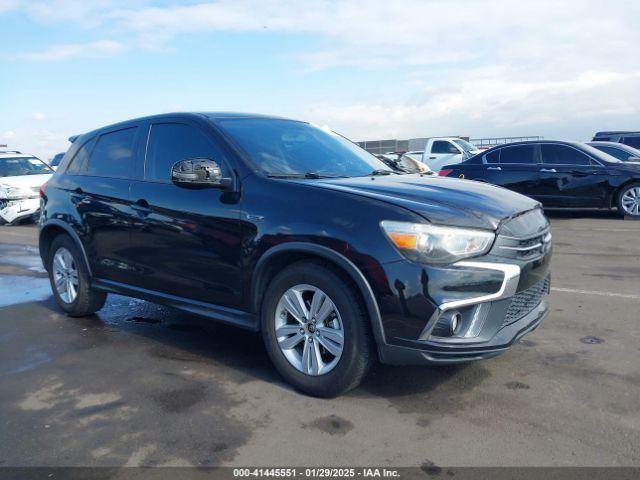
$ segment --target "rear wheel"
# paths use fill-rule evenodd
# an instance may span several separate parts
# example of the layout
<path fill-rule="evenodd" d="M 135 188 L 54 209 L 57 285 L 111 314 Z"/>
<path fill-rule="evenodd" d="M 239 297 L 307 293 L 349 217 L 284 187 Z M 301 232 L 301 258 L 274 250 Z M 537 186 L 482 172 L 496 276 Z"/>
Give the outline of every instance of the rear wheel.
<path fill-rule="evenodd" d="M 617 203 L 618 211 L 625 216 L 640 218 L 640 183 L 633 183 L 622 188 L 618 195 Z"/>
<path fill-rule="evenodd" d="M 327 397 L 336 396 L 357 386 L 364 377 L 374 357 L 373 347 L 367 317 L 352 286 L 341 278 L 340 274 L 322 262 L 303 261 L 286 268 L 273 279 L 265 294 L 262 311 L 262 328 L 265 345 L 272 361 L 282 376 L 296 388 L 314 396 Z"/>
<path fill-rule="evenodd" d="M 48 270 L 52 291 L 59 306 L 71 316 L 84 316 L 92 314 L 101 309 L 106 300 L 106 293 L 97 291 L 91 288 L 90 277 L 83 258 L 73 240 L 66 235 L 60 235 L 53 240 L 50 251 Z"/>

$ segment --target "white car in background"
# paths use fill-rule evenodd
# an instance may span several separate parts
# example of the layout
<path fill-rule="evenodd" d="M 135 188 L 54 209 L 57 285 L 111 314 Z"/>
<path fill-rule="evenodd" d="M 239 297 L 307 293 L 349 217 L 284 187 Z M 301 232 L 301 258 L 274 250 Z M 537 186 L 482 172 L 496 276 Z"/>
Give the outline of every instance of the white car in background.
<path fill-rule="evenodd" d="M 435 137 L 428 139 L 422 158 L 422 162 L 435 172 L 439 172 L 444 165 L 457 164 L 481 152 L 476 146 L 460 138 L 454 137 Z"/>
<path fill-rule="evenodd" d="M 49 180 L 54 171 L 48 165 L 36 157 L 14 151 L 0 151 L 0 224 L 12 224 L 29 217 L 34 217 L 40 209 L 40 202 L 39 191 L 41 186 Z"/>

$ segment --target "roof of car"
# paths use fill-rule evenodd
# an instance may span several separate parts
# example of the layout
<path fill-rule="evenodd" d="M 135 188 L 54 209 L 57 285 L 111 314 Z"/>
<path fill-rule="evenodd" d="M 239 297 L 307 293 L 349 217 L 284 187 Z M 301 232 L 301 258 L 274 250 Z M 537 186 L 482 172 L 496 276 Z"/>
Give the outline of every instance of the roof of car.
<path fill-rule="evenodd" d="M 523 145 L 534 144 L 552 143 L 557 144 L 567 144 L 575 146 L 579 146 L 583 143 L 575 141 L 552 140 L 548 140 L 544 139 L 545 140 L 528 140 L 508 143 L 496 145 L 485 151 L 481 152 L 483 154 L 498 148 L 509 146 Z"/>
<path fill-rule="evenodd" d="M 586 144 L 591 145 L 600 145 L 605 146 L 620 147 L 624 147 L 627 145 L 618 142 L 604 141 L 588 141 L 590 142 L 585 142 Z"/>
<path fill-rule="evenodd" d="M 640 131 L 601 131 L 595 133 L 595 136 L 613 135 L 618 134 L 640 134 Z"/>
<path fill-rule="evenodd" d="M 237 112 L 172 112 L 129 119 L 119 122 L 113 124 L 105 125 L 87 132 L 69 137 L 69 141 L 73 143 L 80 137 L 84 135 L 101 131 L 122 125 L 122 127 L 135 122 L 146 121 L 155 121 L 167 118 L 172 118 L 179 117 L 200 119 L 204 118 L 214 122 L 227 119 L 253 119 L 258 118 L 280 120 L 293 120 L 288 118 L 262 114 Z"/>

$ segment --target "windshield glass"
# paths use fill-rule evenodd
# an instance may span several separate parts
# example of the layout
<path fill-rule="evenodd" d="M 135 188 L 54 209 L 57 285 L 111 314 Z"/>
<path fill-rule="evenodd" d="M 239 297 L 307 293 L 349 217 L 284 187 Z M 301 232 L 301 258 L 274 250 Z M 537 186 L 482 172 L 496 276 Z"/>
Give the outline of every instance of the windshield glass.
<path fill-rule="evenodd" d="M 380 160 L 351 142 L 337 134 L 303 122 L 289 120 L 267 119 L 226 119 L 219 122 L 221 126 L 246 152 L 254 163 L 269 175 L 301 175 L 312 173 L 320 176 L 343 177 L 365 176 L 370 174 L 375 170 L 394 172 Z"/>
<path fill-rule="evenodd" d="M 471 144 L 471 143 L 461 139 L 453 139 L 454 144 L 455 143 L 460 147 L 466 152 L 477 151 L 478 149 L 475 145 Z"/>
<path fill-rule="evenodd" d="M 22 176 L 27 175 L 46 174 L 53 173 L 52 169 L 39 159 L 35 157 L 8 157 L 4 158 L 0 158 L 0 177 Z"/>

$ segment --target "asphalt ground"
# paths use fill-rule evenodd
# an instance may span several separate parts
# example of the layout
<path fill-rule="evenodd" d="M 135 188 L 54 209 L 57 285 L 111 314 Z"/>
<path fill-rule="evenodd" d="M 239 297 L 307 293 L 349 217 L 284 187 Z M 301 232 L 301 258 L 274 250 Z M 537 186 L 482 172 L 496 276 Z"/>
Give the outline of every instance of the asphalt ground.
<path fill-rule="evenodd" d="M 298 394 L 282 381 L 270 363 L 259 336 L 146 302 L 112 295 L 101 312 L 84 320 L 69 318 L 55 305 L 37 251 L 37 229 L 33 226 L 0 227 L 0 466 L 61 466 L 186 465 L 205 466 L 288 465 L 493 466 L 640 466 L 640 222 L 624 221 L 607 212 L 551 213 L 555 247 L 552 271 L 551 313 L 541 326 L 504 355 L 491 360 L 451 367 L 375 367 L 361 387 L 337 399 L 321 400 Z"/>

